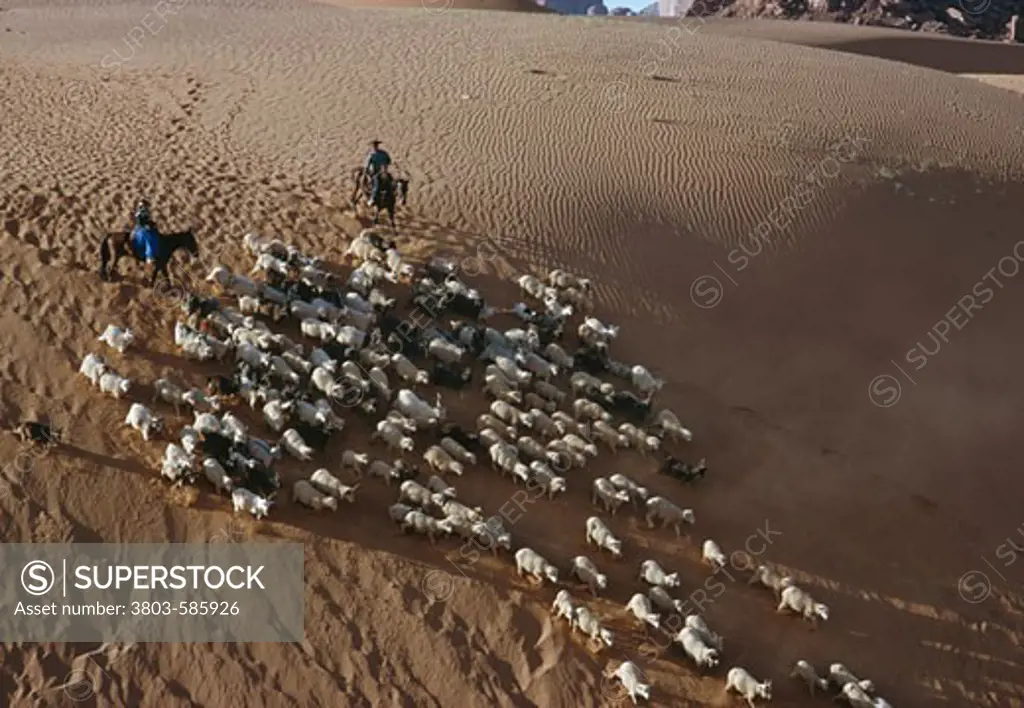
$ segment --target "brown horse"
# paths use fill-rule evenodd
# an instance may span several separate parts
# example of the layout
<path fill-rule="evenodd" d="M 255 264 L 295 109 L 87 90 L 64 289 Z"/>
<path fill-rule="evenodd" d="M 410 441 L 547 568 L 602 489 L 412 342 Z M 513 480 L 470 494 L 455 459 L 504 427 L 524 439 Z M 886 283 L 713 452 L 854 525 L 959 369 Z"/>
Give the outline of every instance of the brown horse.
<path fill-rule="evenodd" d="M 388 212 L 391 228 L 395 227 L 395 215 L 396 203 L 399 197 L 402 205 L 406 205 L 409 180 L 404 178 L 396 178 L 386 171 L 380 175 L 380 183 L 377 198 L 372 205 L 374 212 L 373 223 L 377 225 L 382 208 Z M 363 168 L 354 168 L 350 173 L 354 186 L 350 200 L 353 209 L 358 210 L 358 205 L 361 200 L 368 199 L 371 195 L 371 182 Z"/>
<path fill-rule="evenodd" d="M 159 275 L 162 274 L 170 281 L 167 268 L 173 254 L 179 249 L 184 249 L 192 256 L 198 256 L 198 246 L 193 231 L 188 231 L 158 235 L 158 251 L 149 284 L 150 288 L 154 286 Z M 114 232 L 106 234 L 100 246 L 100 278 L 106 281 L 116 274 L 118 260 L 123 256 L 130 256 L 141 263 L 142 259 L 131 246 L 130 232 Z"/>

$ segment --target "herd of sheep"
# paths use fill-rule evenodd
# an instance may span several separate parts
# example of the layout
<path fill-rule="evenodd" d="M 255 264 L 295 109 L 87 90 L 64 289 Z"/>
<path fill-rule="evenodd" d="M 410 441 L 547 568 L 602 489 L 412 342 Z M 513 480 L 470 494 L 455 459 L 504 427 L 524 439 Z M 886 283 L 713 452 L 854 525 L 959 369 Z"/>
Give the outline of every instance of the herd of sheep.
<path fill-rule="evenodd" d="M 462 502 L 450 482 L 487 463 L 498 473 L 549 498 L 565 493 L 577 470 L 599 454 L 599 446 L 660 454 L 659 472 L 689 484 L 705 477 L 706 462 L 687 463 L 667 453 L 666 445 L 693 440 L 674 412 L 652 405 L 664 383 L 642 366 L 620 363 L 609 354 L 619 328 L 592 317 L 591 282 L 557 269 L 543 279 L 527 274 L 516 281 L 526 301 L 498 310 L 463 282 L 454 265 L 437 259 L 418 270 L 405 262 L 394 245 L 367 229 L 351 242 L 344 256 L 357 263 L 344 281 L 322 262 L 278 241 L 246 235 L 244 245 L 256 261 L 248 277 L 218 265 L 206 278 L 221 297 L 188 296 L 174 330 L 174 345 L 187 357 L 197 361 L 234 362 L 230 372 L 208 376 L 205 387 L 186 387 L 165 377 L 152 382 L 152 407 L 159 401 L 195 416 L 166 447 L 160 473 L 173 484 L 195 484 L 200 476 L 231 498 L 233 509 L 261 519 L 271 513 L 281 483 L 274 465 L 284 454 L 309 463 L 346 424 L 342 414 L 362 417 L 374 428 L 369 444 L 385 447 L 397 457 L 392 462 L 344 449 L 336 473 L 322 467 L 291 485 L 291 500 L 315 510 L 336 511 L 340 502 L 353 503 L 366 476 L 397 485 L 398 497 L 387 514 L 406 531 L 436 539 L 451 535 L 512 555 L 517 573 L 539 583 L 559 584 L 560 569 L 534 549 L 514 543 L 501 518 Z M 625 608 L 645 630 L 665 632 L 665 615 L 686 615 L 671 639 L 698 668 L 716 668 L 725 642 L 671 593 L 681 582 L 652 559 L 642 561 L 637 577 L 648 588 L 631 596 Z M 649 528 L 670 528 L 677 537 L 696 522 L 694 511 L 650 491 L 623 473 L 617 473 L 591 482 L 592 505 L 612 517 L 624 506 L 634 510 Z M 826 680 L 802 659 L 789 675 L 805 680 L 812 694 L 831 685 L 855 708 L 890 706 L 867 680 L 859 679 L 841 664 L 830 665 Z M 769 566 L 760 565 L 749 580 L 774 590 L 779 612 L 792 611 L 815 623 L 829 619 L 828 607 Z M 491 402 L 471 430 L 451 421 L 439 391 L 429 400 L 417 392 L 430 385 L 459 390 L 472 384 L 483 364 L 482 388 Z M 587 638 L 594 652 L 615 646 L 615 637 L 593 609 L 560 588 L 550 610 Z M 100 355 L 92 352 L 83 359 L 79 372 L 105 393 L 121 399 L 135 386 Z M 624 549 L 605 519 L 595 514 L 585 521 L 586 545 L 619 560 Z M 755 699 L 771 700 L 771 680 L 759 681 L 741 666 L 727 672 L 726 685 L 753 706 Z M 164 433 L 165 417 L 141 402 L 133 402 L 124 422 L 148 441 Z M 618 680 L 633 703 L 650 697 L 651 687 L 639 667 L 627 659 L 605 675 Z M 569 576 L 596 597 L 609 583 L 593 558 L 580 554 L 569 561 Z M 123 356 L 136 340 L 132 331 L 110 325 L 98 339 Z M 258 438 L 230 407 L 244 404 L 258 414 L 277 440 Z M 385 295 L 388 284 L 410 285 L 414 316 L 399 317 L 397 298 Z M 702 559 L 717 571 L 728 561 L 715 540 L 703 541 Z M 292 318 L 306 343 L 296 342 L 267 325 Z M 523 326 L 502 331 L 487 325 L 497 315 L 515 316 Z M 575 316 L 579 346 L 570 352 L 562 342 Z M 237 297 L 237 308 L 221 302 L 225 294 Z M 425 434 L 431 438 L 420 456 L 415 452 Z M 622 389 L 601 378 L 602 374 L 624 382 Z"/>

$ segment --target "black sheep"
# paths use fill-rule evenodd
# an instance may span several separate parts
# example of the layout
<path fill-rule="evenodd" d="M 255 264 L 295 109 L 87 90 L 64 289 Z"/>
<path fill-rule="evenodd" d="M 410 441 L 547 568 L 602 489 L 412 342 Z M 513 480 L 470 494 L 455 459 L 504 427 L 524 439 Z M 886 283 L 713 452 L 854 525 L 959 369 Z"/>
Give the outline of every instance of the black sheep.
<path fill-rule="evenodd" d="M 307 444 L 316 451 L 323 451 L 329 441 L 331 433 L 323 428 L 309 425 L 305 423 L 298 422 L 293 427 Z"/>
<path fill-rule="evenodd" d="M 627 391 L 616 391 L 604 398 L 610 412 L 618 412 L 633 423 L 642 423 L 646 421 L 651 411 L 651 403 L 641 399 L 631 392 Z"/>
<path fill-rule="evenodd" d="M 442 424 L 439 428 L 437 432 L 438 439 L 449 437 L 470 451 L 477 450 L 482 450 L 478 434 L 467 432 L 460 426 L 454 423 L 447 422 Z"/>
<path fill-rule="evenodd" d="M 455 389 L 461 389 L 468 385 L 471 381 L 473 372 L 471 367 L 460 367 L 442 362 L 435 362 L 432 371 L 432 381 L 437 385 Z"/>

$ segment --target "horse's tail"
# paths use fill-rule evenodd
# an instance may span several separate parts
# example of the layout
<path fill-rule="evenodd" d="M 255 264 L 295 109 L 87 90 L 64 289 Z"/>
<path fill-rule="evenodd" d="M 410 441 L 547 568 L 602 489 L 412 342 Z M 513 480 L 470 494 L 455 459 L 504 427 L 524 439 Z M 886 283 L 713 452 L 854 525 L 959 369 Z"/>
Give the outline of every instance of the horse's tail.
<path fill-rule="evenodd" d="M 109 245 L 110 235 L 105 235 L 100 246 L 100 277 L 103 281 L 107 279 L 107 269 L 111 256 L 110 243 Z"/>

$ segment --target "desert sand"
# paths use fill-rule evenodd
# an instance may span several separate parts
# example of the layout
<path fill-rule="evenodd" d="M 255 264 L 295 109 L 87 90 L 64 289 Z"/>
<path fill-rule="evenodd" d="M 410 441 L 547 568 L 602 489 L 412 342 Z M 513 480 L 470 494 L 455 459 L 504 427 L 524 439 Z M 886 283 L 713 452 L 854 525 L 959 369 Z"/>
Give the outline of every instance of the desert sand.
<path fill-rule="evenodd" d="M 0 212 L 0 358 L 3 425 L 49 416 L 68 426 L 71 445 L 6 474 L 0 501 L 0 537 L 4 542 L 288 540 L 306 544 L 306 640 L 302 645 L 1 645 L 0 706 L 542 706 L 550 708 L 618 705 L 600 675 L 607 661 L 631 658 L 652 679 L 655 706 L 742 705 L 723 694 L 723 674 L 736 664 L 775 682 L 773 706 L 826 705 L 786 676 L 794 661 L 842 662 L 871 679 L 894 706 L 1021 706 L 1024 699 L 1024 558 L 1006 555 L 1009 540 L 1024 548 L 1020 444 L 1024 304 L 1023 245 L 1024 97 L 1011 90 L 1024 72 L 1022 49 L 991 45 L 999 60 L 956 63 L 964 42 L 801 23 L 648 23 L 425 6 L 357 8 L 278 0 L 200 0 L 163 4 L 164 18 L 145 2 L 15 0 L 0 11 Z M 345 174 L 376 136 L 411 178 L 410 206 L 399 215 L 398 243 L 412 255 L 501 253 L 472 284 L 500 303 L 516 297 L 510 274 L 562 266 L 596 281 L 598 317 L 622 325 L 616 358 L 643 363 L 668 381 L 658 403 L 675 409 L 696 434 L 685 458 L 708 457 L 710 476 L 690 489 L 657 474 L 654 458 L 606 453 L 570 479 L 568 495 L 528 506 L 510 531 L 561 565 L 583 552 L 592 478 L 621 470 L 698 514 L 691 541 L 648 529 L 632 512 L 620 512 L 611 523 L 626 539 L 625 560 L 597 559 L 612 581 L 607 596 L 593 603 L 616 633 L 616 647 L 596 657 L 547 614 L 555 591 L 517 579 L 508 558 L 455 566 L 457 544 L 402 536 L 385 516 L 396 490 L 369 483 L 359 505 L 332 517 L 285 502 L 265 521 L 233 520 L 228 502 L 205 487 L 193 504 L 182 504 L 157 477 L 161 447 L 120 426 L 128 405 L 102 396 L 74 372 L 108 322 L 133 327 L 141 344 L 118 368 L 143 382 L 167 373 L 196 384 L 211 367 L 186 364 L 170 341 L 177 303 L 141 287 L 137 266 L 119 283 L 101 283 L 96 274 L 99 234 L 123 225 L 132 200 L 146 193 L 165 229 L 197 227 L 202 264 L 250 268 L 240 240 L 248 229 L 275 236 L 334 261 L 363 224 L 347 208 Z M 736 570 L 702 612 L 727 641 L 722 667 L 702 675 L 677 653 L 639 657 L 645 636 L 620 607 L 639 586 L 636 565 L 649 556 L 682 574 L 682 597 L 707 582 L 698 547 L 707 536 L 734 550 L 767 526 L 774 534 L 757 558 L 784 567 L 833 611 L 817 632 L 797 617 L 777 615 L 771 596 Z M 516 488 L 482 467 L 458 482 L 461 496 L 496 512 Z M 332 462 L 330 456 L 309 465 L 284 464 L 286 483 Z M 355 430 L 335 445 L 384 454 Z M 90 680 L 75 702 L 62 687 L 74 671 Z M 457 407 L 462 424 L 483 407 L 482 396 Z M 3 434 L 0 459 L 14 460 L 20 443 Z M 955 74 L 1008 76 L 1001 88 Z"/>

